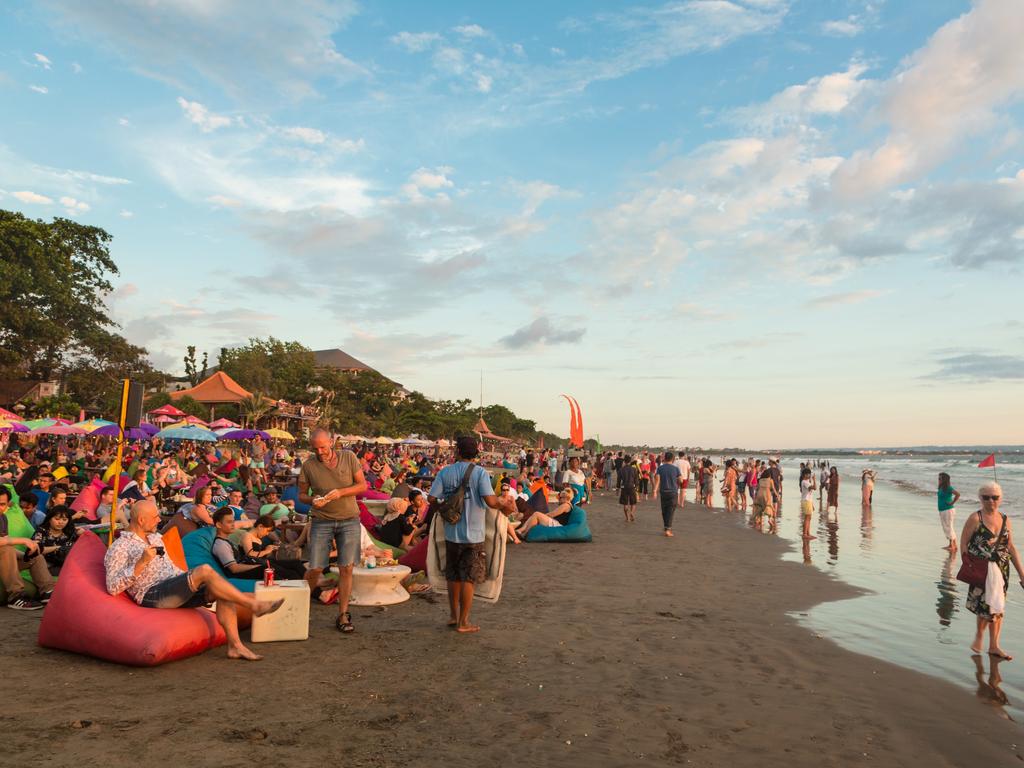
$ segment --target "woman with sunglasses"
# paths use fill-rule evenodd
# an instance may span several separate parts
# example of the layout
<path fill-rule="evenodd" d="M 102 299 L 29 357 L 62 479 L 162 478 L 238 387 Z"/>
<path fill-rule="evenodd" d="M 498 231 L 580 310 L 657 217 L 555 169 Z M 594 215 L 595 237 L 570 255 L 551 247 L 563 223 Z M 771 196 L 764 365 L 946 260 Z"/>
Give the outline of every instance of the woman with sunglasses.
<path fill-rule="evenodd" d="M 1009 566 L 1011 561 L 1024 588 L 1024 568 L 1013 539 L 1011 523 L 1007 516 L 999 512 L 1002 490 L 997 482 L 983 484 L 979 490 L 982 509 L 970 515 L 966 521 L 961 536 L 962 551 L 970 556 L 986 560 L 990 563 L 985 585 L 970 585 L 965 607 L 977 616 L 977 632 L 970 649 L 977 654 L 981 654 L 986 628 L 989 634 L 989 655 L 1008 661 L 1013 658 L 1000 647 L 999 641 L 1005 609 L 1005 594 L 1008 588 Z"/>

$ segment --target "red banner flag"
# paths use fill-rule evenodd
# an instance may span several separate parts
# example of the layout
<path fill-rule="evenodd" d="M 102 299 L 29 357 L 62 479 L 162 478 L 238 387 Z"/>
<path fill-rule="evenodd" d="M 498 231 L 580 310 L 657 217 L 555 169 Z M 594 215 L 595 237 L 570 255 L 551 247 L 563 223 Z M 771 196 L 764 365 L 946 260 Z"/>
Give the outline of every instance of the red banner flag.
<path fill-rule="evenodd" d="M 996 463 L 994 453 L 983 460 L 978 464 L 978 468 L 982 468 L 995 467 Z"/>

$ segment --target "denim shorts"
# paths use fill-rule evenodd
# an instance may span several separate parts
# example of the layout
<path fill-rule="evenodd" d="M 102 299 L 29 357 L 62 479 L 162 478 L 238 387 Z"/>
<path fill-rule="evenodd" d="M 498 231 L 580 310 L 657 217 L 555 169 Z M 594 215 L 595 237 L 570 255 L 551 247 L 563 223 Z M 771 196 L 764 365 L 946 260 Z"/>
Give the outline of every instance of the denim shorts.
<path fill-rule="evenodd" d="M 201 607 L 211 602 L 206 598 L 205 590 L 193 591 L 189 577 L 189 573 L 184 573 L 159 583 L 150 588 L 145 594 L 141 603 L 141 607 L 152 608 L 192 608 Z"/>
<path fill-rule="evenodd" d="M 358 517 L 342 520 L 313 519 L 309 540 L 309 567 L 327 569 L 332 544 L 337 550 L 337 561 L 339 566 L 354 565 L 359 558 L 362 525 Z"/>

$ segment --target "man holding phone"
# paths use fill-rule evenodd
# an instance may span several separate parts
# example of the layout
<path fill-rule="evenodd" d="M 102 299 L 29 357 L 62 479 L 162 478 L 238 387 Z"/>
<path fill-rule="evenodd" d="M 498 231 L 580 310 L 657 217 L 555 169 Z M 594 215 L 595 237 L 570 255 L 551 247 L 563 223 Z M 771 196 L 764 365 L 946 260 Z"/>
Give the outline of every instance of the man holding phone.
<path fill-rule="evenodd" d="M 338 595 L 339 615 L 334 626 L 338 631 L 348 635 L 355 631 L 348 605 L 352 584 L 352 571 L 361 551 L 360 540 L 362 528 L 355 496 L 366 491 L 367 485 L 360 463 L 353 452 L 347 450 L 335 451 L 333 435 L 323 429 L 315 429 L 311 436 L 310 442 L 315 454 L 303 463 L 298 480 L 299 501 L 312 505 L 309 544 L 309 568 L 327 570 L 332 545 L 336 550 L 339 574 Z"/>
<path fill-rule="evenodd" d="M 125 592 L 140 605 L 147 608 L 193 608 L 203 606 L 215 601 L 217 619 L 225 631 L 228 642 L 228 658 L 258 660 L 263 658 L 249 649 L 241 642 L 238 631 L 237 606 L 241 605 L 251 610 L 255 617 L 275 612 L 284 601 L 261 601 L 241 592 L 208 565 L 201 565 L 186 572 L 177 567 L 166 555 L 161 537 L 156 531 L 161 518 L 155 503 L 148 499 L 137 503 L 132 507 L 130 524 L 111 545 L 104 558 L 107 591 L 113 595 Z"/>

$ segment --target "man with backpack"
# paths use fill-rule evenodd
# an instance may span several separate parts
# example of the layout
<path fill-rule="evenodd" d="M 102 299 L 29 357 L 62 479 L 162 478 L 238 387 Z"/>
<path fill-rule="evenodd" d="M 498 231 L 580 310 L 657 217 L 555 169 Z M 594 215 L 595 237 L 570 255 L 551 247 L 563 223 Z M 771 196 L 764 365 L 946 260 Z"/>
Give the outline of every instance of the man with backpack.
<path fill-rule="evenodd" d="M 515 504 L 511 497 L 496 497 L 488 471 L 474 463 L 479 451 L 476 437 L 466 436 L 457 439 L 456 444 L 458 460 L 437 473 L 429 493 L 429 502 L 444 521 L 446 565 L 445 569 L 450 611 L 449 626 L 461 633 L 479 632 L 479 626 L 470 624 L 469 617 L 474 595 L 475 585 L 484 581 L 486 577 L 485 532 L 486 508 L 490 507 L 508 514 L 515 511 Z"/>

